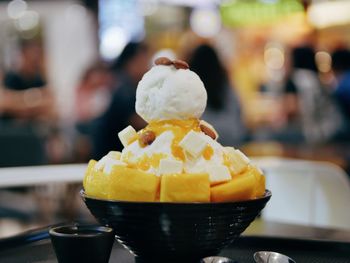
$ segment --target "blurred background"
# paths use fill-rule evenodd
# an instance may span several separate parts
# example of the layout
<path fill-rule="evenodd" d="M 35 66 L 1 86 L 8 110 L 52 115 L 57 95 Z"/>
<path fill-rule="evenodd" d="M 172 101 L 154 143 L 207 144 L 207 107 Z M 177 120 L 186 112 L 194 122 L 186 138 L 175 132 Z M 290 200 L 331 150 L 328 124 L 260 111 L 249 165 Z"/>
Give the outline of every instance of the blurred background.
<path fill-rule="evenodd" d="M 208 106 L 203 118 L 217 127 L 222 144 L 238 147 L 250 157 L 272 156 L 317 161 L 326 161 L 337 165 L 346 171 L 350 172 L 350 50 L 350 1 L 342 0 L 166 0 L 95 0 L 75 1 L 14 0 L 0 2 L 0 168 L 0 174 L 8 167 L 81 163 L 85 163 L 91 158 L 99 158 L 112 149 L 121 149 L 116 134 L 128 124 L 140 129 L 146 124 L 135 115 L 134 108 L 136 84 L 151 66 L 155 57 L 164 56 L 186 60 L 203 81 L 208 91 Z M 77 194 L 82 185 L 75 183 L 50 183 L 23 187 L 20 182 L 16 187 L 0 186 L 0 236 L 6 236 L 30 227 L 69 220 L 90 219 Z"/>

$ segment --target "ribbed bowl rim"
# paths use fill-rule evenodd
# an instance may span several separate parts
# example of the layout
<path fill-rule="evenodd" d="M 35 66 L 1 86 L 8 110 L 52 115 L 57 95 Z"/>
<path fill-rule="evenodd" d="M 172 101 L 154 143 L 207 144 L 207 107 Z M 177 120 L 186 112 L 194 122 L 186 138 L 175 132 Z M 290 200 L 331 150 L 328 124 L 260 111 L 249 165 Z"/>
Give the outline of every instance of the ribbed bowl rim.
<path fill-rule="evenodd" d="M 140 204 L 145 205 L 143 204 L 158 206 L 163 206 L 163 205 L 176 207 L 177 206 L 194 206 L 192 205 L 201 206 L 213 206 L 229 204 L 232 205 L 239 205 L 243 204 L 245 205 L 249 204 L 253 204 L 260 201 L 266 201 L 266 202 L 271 198 L 272 194 L 270 190 L 266 189 L 265 192 L 264 196 L 258 198 L 240 201 L 226 202 L 151 202 L 129 201 L 125 201 L 117 200 L 105 199 L 94 197 L 89 196 L 85 193 L 84 189 L 80 189 L 80 194 L 83 199 L 87 199 L 104 202 L 118 204 L 133 204 L 135 205 Z"/>

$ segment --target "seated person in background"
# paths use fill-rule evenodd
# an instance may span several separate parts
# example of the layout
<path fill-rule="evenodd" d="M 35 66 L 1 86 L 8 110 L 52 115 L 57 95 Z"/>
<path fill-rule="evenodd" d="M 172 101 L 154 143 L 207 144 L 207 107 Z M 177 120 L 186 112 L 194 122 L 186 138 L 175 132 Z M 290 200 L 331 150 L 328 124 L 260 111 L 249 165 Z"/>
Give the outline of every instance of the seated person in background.
<path fill-rule="evenodd" d="M 8 71 L 4 76 L 3 84 L 4 88 L 3 93 L 3 97 L 6 98 L 6 102 L 2 110 L 2 119 L 26 119 L 30 120 L 35 119 L 46 119 L 54 117 L 53 97 L 52 93 L 46 86 L 46 82 L 42 75 L 42 49 L 39 43 L 33 40 L 29 41 L 24 41 L 21 43 L 20 58 L 20 63 L 17 71 Z"/>
<path fill-rule="evenodd" d="M 197 73 L 203 82 L 208 94 L 207 106 L 202 118 L 212 124 L 220 135 L 218 140 L 221 144 L 237 146 L 244 142 L 247 136 L 247 130 L 242 120 L 240 102 L 234 90 L 230 85 L 226 71 L 219 58 L 215 50 L 210 45 L 200 45 L 193 51 L 192 56 L 189 60 L 190 69 Z"/>
<path fill-rule="evenodd" d="M 3 79 L 2 87 L 0 90 L 0 147 L 4 151 L 0 151 L 0 166 L 34 165 L 39 164 L 44 164 L 51 161 L 52 157 L 48 152 L 52 131 L 57 123 L 57 114 L 55 106 L 53 94 L 50 89 L 46 87 L 46 82 L 43 76 L 43 55 L 41 45 L 35 40 L 26 40 L 21 43 L 19 55 L 19 63 L 16 69 L 5 73 Z"/>
<path fill-rule="evenodd" d="M 106 65 L 100 63 L 96 63 L 89 67 L 83 74 L 80 82 L 76 90 L 75 103 L 75 128 L 77 129 L 78 133 L 75 139 L 75 154 L 76 161 L 84 162 L 90 158 L 91 152 L 91 134 L 93 131 L 94 120 L 104 112 L 108 106 L 110 102 L 112 90 L 111 88 L 112 82 L 112 75 Z"/>
<path fill-rule="evenodd" d="M 149 69 L 150 63 L 150 55 L 148 46 L 143 43 L 128 43 L 120 55 L 112 66 L 112 70 L 117 74 L 118 83 L 113 92 L 111 102 L 107 109 L 95 122 L 93 136 L 93 159 L 100 159 L 110 151 L 113 150 L 121 150 L 122 146 L 117 136 L 118 132 L 125 128 L 126 126 L 131 125 L 137 130 L 143 128 L 146 124 L 135 112 L 136 89 L 138 84 L 145 72 Z"/>
<path fill-rule="evenodd" d="M 78 86 L 76 91 L 75 104 L 75 117 L 76 123 L 80 126 L 89 125 L 90 121 L 101 115 L 106 109 L 109 104 L 110 100 L 111 89 L 112 81 L 112 76 L 108 69 L 105 65 L 96 63 L 88 68 L 84 73 Z"/>
<path fill-rule="evenodd" d="M 286 107 L 293 105 L 292 110 L 288 110 L 288 115 L 293 117 L 293 121 L 298 123 L 301 128 L 302 134 L 306 142 L 313 144 L 329 142 L 335 140 L 343 128 L 343 118 L 332 98 L 329 93 L 321 83 L 318 75 L 318 71 L 315 60 L 315 52 L 312 46 L 301 46 L 292 49 L 292 68 L 286 86 L 285 91 L 288 98 L 285 103 Z"/>
<path fill-rule="evenodd" d="M 333 52 L 332 57 L 332 68 L 334 73 L 335 79 L 334 95 L 346 118 L 349 126 L 350 118 L 350 50 L 344 49 L 338 49 Z"/>

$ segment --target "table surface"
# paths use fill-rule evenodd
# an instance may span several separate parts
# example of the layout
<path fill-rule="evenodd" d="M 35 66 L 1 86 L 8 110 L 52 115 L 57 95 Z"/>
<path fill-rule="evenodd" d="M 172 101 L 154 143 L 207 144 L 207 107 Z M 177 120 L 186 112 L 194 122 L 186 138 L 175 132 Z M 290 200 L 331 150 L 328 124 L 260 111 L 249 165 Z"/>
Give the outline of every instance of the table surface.
<path fill-rule="evenodd" d="M 8 187 L 41 185 L 51 183 L 69 183 L 82 182 L 85 172 L 87 164 L 61 164 L 59 165 L 52 165 L 32 166 L 18 167 L 0 168 L 0 188 Z"/>
<path fill-rule="evenodd" d="M 346 259 L 350 254 L 350 243 L 339 243 L 343 250 L 339 249 L 340 253 L 338 258 L 333 258 L 333 254 L 338 252 L 331 246 L 329 250 L 323 248 L 318 248 L 317 244 L 321 246 L 328 243 L 323 241 L 329 241 L 350 242 L 350 231 L 346 231 L 338 229 L 327 229 L 270 222 L 263 221 L 258 218 L 249 228 L 244 234 L 245 237 L 257 238 L 254 243 L 246 241 L 242 243 L 243 239 L 233 243 L 228 249 L 223 250 L 222 255 L 234 257 L 241 263 L 248 262 L 253 262 L 252 257 L 253 252 L 257 249 L 269 249 L 284 253 L 288 253 L 299 260 L 296 262 L 328 262 L 350 262 Z M 27 245 L 15 248 L 8 249 L 4 251 L 0 251 L 0 262 L 5 263 L 18 263 L 22 262 L 51 263 L 57 262 L 54 252 L 51 245 L 50 241 L 44 240 L 31 245 Z M 110 263 L 118 262 L 119 263 L 130 263 L 134 262 L 133 256 L 116 242 L 113 248 Z M 317 243 L 310 252 L 306 247 L 301 245 L 304 240 L 311 240 L 323 240 L 322 243 Z M 277 245 L 275 239 L 273 243 L 265 237 L 277 237 L 286 239 L 277 239 Z M 290 244 L 290 238 L 295 238 L 291 246 Z M 318 260 L 314 259 L 318 256 Z M 332 261 L 328 261 L 331 257 Z"/>
<path fill-rule="evenodd" d="M 350 230 L 330 228 L 323 228 L 310 226 L 289 224 L 277 222 L 271 222 L 264 220 L 260 219 L 256 219 L 247 229 L 244 233 L 244 235 L 252 236 L 251 235 L 257 236 L 290 238 L 305 239 L 312 239 L 334 241 L 346 242 L 350 242 Z"/>

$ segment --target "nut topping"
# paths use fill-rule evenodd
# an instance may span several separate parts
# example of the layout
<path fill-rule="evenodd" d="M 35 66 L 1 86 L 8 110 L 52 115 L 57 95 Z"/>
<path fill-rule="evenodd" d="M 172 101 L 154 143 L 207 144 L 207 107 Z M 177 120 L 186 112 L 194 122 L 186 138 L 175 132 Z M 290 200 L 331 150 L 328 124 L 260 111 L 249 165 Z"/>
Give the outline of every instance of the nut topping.
<path fill-rule="evenodd" d="M 172 65 L 173 63 L 169 58 L 165 57 L 160 57 L 158 58 L 154 61 L 155 65 Z"/>
<path fill-rule="evenodd" d="M 189 66 L 187 62 L 180 60 L 174 60 L 173 63 L 175 68 L 178 69 L 189 69 Z"/>
<path fill-rule="evenodd" d="M 200 122 L 200 127 L 201 131 L 210 137 L 214 140 L 217 140 L 219 136 L 218 135 L 218 134 L 212 126 L 208 123 L 202 120 Z"/>
<path fill-rule="evenodd" d="M 147 145 L 151 145 L 155 139 L 156 138 L 156 134 L 152 131 L 146 131 L 142 133 L 139 138 L 139 143 L 141 147 L 146 147 Z"/>
<path fill-rule="evenodd" d="M 164 65 L 168 66 L 172 65 L 177 69 L 189 69 L 189 65 L 185 61 L 179 60 L 173 60 L 173 61 L 166 57 L 159 57 L 154 61 L 155 65 Z"/>

